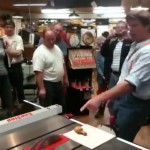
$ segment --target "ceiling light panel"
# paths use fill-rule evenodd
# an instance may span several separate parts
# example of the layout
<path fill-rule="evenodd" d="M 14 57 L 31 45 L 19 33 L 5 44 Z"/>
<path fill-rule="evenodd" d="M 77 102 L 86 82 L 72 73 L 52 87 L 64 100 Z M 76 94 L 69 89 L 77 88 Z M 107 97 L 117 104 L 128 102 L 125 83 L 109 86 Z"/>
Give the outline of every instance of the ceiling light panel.
<path fill-rule="evenodd" d="M 56 19 L 69 19 L 69 14 L 45 14 L 45 18 Z M 47 16 L 47 17 L 46 18 L 46 16 Z"/>
<path fill-rule="evenodd" d="M 131 7 L 131 10 L 149 10 L 149 8 L 148 7 L 144 7 L 138 6 L 140 7 Z"/>
<path fill-rule="evenodd" d="M 42 3 L 30 3 L 32 4 L 24 3 L 17 3 L 12 5 L 18 7 L 32 6 L 34 7 L 35 5 L 35 7 L 38 6 L 46 6 L 46 4 Z"/>
<path fill-rule="evenodd" d="M 57 9 L 47 8 L 43 8 L 45 9 L 41 9 L 42 14 L 43 13 L 56 14 L 69 14 L 70 12 L 70 10 L 68 9 Z"/>
<path fill-rule="evenodd" d="M 124 13 L 125 11 L 123 7 L 96 7 L 93 9 L 93 13 L 98 14 L 112 13 Z"/>

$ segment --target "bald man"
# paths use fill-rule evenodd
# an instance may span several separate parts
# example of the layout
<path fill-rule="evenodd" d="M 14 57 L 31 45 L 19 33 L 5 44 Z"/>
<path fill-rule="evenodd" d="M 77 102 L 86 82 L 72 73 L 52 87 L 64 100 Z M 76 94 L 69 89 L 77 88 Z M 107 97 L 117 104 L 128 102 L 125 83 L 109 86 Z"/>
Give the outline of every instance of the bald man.
<path fill-rule="evenodd" d="M 33 55 L 33 69 L 35 73 L 36 80 L 38 87 L 38 92 L 39 96 L 40 104 L 45 107 L 56 104 L 62 105 L 64 110 L 65 105 L 64 92 L 62 83 L 66 84 L 68 81 L 66 73 L 64 66 L 65 66 L 64 63 L 63 54 L 59 47 L 56 45 L 55 44 L 56 38 L 56 34 L 51 30 L 47 30 L 49 31 L 45 31 L 44 35 L 44 39 L 43 44 L 38 47 L 35 51 Z"/>

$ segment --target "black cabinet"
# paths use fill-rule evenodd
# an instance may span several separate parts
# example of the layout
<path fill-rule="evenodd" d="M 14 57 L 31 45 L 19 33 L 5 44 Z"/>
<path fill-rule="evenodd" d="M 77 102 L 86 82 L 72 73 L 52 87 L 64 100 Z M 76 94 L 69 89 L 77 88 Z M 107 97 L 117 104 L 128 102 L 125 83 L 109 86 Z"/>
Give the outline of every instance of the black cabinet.
<path fill-rule="evenodd" d="M 86 66 L 84 69 L 84 65 L 83 65 L 81 64 L 80 66 L 72 64 L 74 60 L 69 60 L 75 57 L 74 56 L 70 58 L 70 54 L 68 54 L 67 61 L 67 69 L 69 82 L 69 86 L 67 89 L 67 112 L 75 115 L 86 114 L 88 113 L 88 111 L 80 112 L 80 108 L 91 98 L 92 80 L 92 72 L 94 65 L 89 65 L 90 66 L 88 69 L 88 65 L 85 65 Z M 77 61 L 81 61 L 79 60 L 82 59 L 86 60 L 84 58 L 83 50 L 83 48 L 81 53 L 83 56 L 80 56 L 78 53 L 77 56 L 81 58 L 79 59 L 77 58 L 76 57 Z M 67 51 L 72 51 L 75 49 L 70 49 Z M 74 50 L 79 50 L 80 52 L 80 49 L 76 49 Z M 87 52 L 86 50 L 85 52 Z"/>

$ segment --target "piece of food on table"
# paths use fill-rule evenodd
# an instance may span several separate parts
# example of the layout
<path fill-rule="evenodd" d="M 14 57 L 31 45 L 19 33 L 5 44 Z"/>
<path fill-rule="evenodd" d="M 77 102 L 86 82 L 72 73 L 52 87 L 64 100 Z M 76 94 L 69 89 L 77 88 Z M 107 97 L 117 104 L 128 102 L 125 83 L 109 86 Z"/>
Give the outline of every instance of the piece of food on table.
<path fill-rule="evenodd" d="M 76 126 L 74 129 L 74 130 L 77 134 L 81 134 L 85 136 L 87 136 L 87 132 L 85 132 L 81 126 Z"/>

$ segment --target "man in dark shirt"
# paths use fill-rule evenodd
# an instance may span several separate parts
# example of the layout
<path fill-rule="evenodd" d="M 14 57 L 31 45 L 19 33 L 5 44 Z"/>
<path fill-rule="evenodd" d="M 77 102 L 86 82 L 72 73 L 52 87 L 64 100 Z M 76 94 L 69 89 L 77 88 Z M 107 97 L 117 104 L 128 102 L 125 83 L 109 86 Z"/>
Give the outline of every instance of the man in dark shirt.
<path fill-rule="evenodd" d="M 104 44 L 102 45 L 101 52 L 102 56 L 105 58 L 104 67 L 104 74 L 106 78 L 109 83 L 109 87 L 111 88 L 112 87 L 117 83 L 121 70 L 123 63 L 129 51 L 132 41 L 130 37 L 129 38 L 127 31 L 128 33 L 128 27 L 125 21 L 119 21 L 116 25 L 115 30 L 115 34 L 106 40 Z"/>
<path fill-rule="evenodd" d="M 129 51 L 132 41 L 129 35 L 128 34 L 128 28 L 127 23 L 123 21 L 120 21 L 116 24 L 115 31 L 114 35 L 110 35 L 111 37 L 112 38 L 108 38 L 103 45 L 101 51 L 102 56 L 105 58 L 104 67 L 104 75 L 108 83 L 108 87 L 110 88 L 114 87 L 117 83 L 120 75 L 122 66 L 125 59 Z M 108 106 L 111 114 L 113 114 L 113 111 L 114 101 L 110 101 Z"/>
<path fill-rule="evenodd" d="M 61 35 L 63 31 L 63 25 L 60 23 L 55 23 L 53 26 L 53 31 L 55 32 L 56 36 L 56 40 L 55 44 L 60 48 L 63 53 L 64 56 L 68 55 L 67 54 L 67 49 L 68 47 L 66 43 L 62 37 L 62 35 Z"/>

